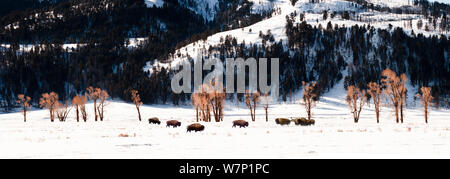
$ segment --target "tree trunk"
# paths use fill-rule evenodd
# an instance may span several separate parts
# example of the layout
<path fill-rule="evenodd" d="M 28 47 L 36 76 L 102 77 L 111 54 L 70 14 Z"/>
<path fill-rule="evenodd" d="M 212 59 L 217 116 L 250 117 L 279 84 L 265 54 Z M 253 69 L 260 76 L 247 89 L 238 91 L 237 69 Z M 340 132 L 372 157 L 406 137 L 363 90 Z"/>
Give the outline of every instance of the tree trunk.
<path fill-rule="evenodd" d="M 27 113 L 26 108 L 25 106 L 23 110 L 24 112 L 24 122 L 26 122 L 26 111 Z"/>
<path fill-rule="evenodd" d="M 79 110 L 77 105 L 76 107 L 76 119 L 78 123 L 79 121 Z"/>
<path fill-rule="evenodd" d="M 196 122 L 199 122 L 198 115 L 199 117 L 198 112 L 199 114 L 198 110 L 198 107 L 196 107 Z"/>
<path fill-rule="evenodd" d="M 265 108 L 266 120 L 267 123 L 268 121 L 268 108 Z"/>
<path fill-rule="evenodd" d="M 307 112 L 308 120 L 311 120 L 311 110 L 308 106 L 307 108 Z M 309 109 L 308 110 L 308 108 L 309 108 Z"/>
<path fill-rule="evenodd" d="M 395 109 L 396 121 L 396 123 L 399 123 L 399 116 L 398 105 L 394 105 Z"/>
<path fill-rule="evenodd" d="M 256 119 L 256 101 L 254 101 L 253 110 L 253 121 L 257 120 Z"/>
<path fill-rule="evenodd" d="M 403 122 L 403 103 L 400 107 L 400 120 L 402 124 Z"/>
<path fill-rule="evenodd" d="M 98 111 L 99 115 L 100 121 L 103 121 L 104 117 L 103 106 L 102 104 L 99 106 L 101 110 Z"/>
<path fill-rule="evenodd" d="M 95 119 L 96 123 L 98 119 L 97 113 L 96 102 L 96 101 L 95 99 L 94 102 L 94 107 Z"/>
<path fill-rule="evenodd" d="M 425 109 L 425 123 L 428 123 L 428 111 L 426 106 Z"/>
<path fill-rule="evenodd" d="M 139 120 L 140 122 L 141 120 L 141 116 L 139 107 L 136 106 L 138 114 Z"/>
<path fill-rule="evenodd" d="M 252 122 L 253 120 L 253 111 L 251 107 L 250 108 L 250 113 Z"/>
<path fill-rule="evenodd" d="M 50 118 L 51 122 L 54 122 L 54 118 L 53 113 L 50 109 Z"/>
<path fill-rule="evenodd" d="M 379 112 L 376 112 L 376 115 L 377 123 L 379 123 Z"/>

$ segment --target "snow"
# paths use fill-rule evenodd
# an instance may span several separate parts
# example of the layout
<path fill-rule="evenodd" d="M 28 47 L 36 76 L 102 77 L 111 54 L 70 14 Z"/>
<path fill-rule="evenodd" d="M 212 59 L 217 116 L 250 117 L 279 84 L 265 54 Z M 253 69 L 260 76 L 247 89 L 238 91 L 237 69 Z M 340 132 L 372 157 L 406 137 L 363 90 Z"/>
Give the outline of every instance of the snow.
<path fill-rule="evenodd" d="M 148 39 L 149 38 L 129 38 L 128 41 L 125 42 L 125 46 L 129 48 L 135 48 L 144 44 Z"/>
<path fill-rule="evenodd" d="M 148 7 L 150 8 L 155 6 L 156 7 L 162 7 L 164 3 L 164 0 L 145 0 L 145 2 L 147 6 Z"/>
<path fill-rule="evenodd" d="M 205 131 L 196 133 L 186 133 L 186 126 L 195 122 L 195 110 L 189 105 L 176 106 L 168 105 L 144 105 L 141 110 L 144 121 L 138 122 L 137 113 L 134 105 L 118 101 L 111 102 L 106 108 L 104 122 L 93 122 L 93 103 L 88 104 L 89 121 L 77 123 L 74 118 L 74 110 L 72 110 L 67 122 L 49 122 L 47 110 L 34 110 L 28 114 L 28 122 L 24 123 L 20 113 L 0 114 L 0 158 L 450 158 L 450 122 L 448 118 L 450 111 L 445 109 L 433 109 L 430 115 L 430 123 L 425 125 L 421 106 L 407 108 L 404 125 L 395 123 L 392 110 L 386 107 L 382 109 L 380 124 L 376 123 L 374 110 L 369 107 L 364 108 L 359 124 L 354 124 L 344 99 L 345 91 L 338 85 L 324 96 L 313 110 L 313 117 L 316 121 L 316 126 L 280 126 L 275 124 L 274 119 L 278 117 L 293 117 L 306 116 L 303 105 L 299 105 L 298 98 L 296 103 L 279 103 L 271 105 L 269 109 L 269 122 L 265 122 L 264 112 L 261 106 L 257 108 L 256 122 L 250 122 L 249 128 L 232 128 L 232 121 L 239 119 L 250 120 L 249 112 L 242 103 L 238 108 L 233 102 L 228 101 L 223 122 L 202 123 L 205 127 Z M 165 121 L 173 119 L 183 122 L 181 128 L 165 128 Z M 162 125 L 149 125 L 146 119 L 156 116 L 162 121 Z M 120 137 L 121 134 L 129 137 Z"/>
<path fill-rule="evenodd" d="M 413 0 L 365 0 L 369 3 L 373 3 L 371 4 L 378 5 L 384 7 L 399 7 L 409 5 L 413 5 Z"/>

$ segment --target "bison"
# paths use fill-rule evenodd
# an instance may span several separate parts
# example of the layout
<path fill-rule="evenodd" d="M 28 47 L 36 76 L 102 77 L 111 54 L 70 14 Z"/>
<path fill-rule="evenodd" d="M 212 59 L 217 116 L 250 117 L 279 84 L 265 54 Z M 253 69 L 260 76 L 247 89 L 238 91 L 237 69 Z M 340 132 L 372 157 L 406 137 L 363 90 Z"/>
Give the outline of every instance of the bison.
<path fill-rule="evenodd" d="M 160 125 L 161 122 L 160 121 L 158 118 L 155 117 L 153 118 L 148 119 L 150 125 L 151 124 L 156 124 Z"/>
<path fill-rule="evenodd" d="M 181 126 L 181 122 L 180 122 L 176 120 L 169 120 L 171 121 L 167 121 L 166 124 L 167 124 L 166 127 L 168 127 L 172 126 L 174 128 Z"/>
<path fill-rule="evenodd" d="M 291 121 L 289 119 L 285 118 L 279 118 L 275 119 L 276 124 L 283 125 L 289 125 Z"/>
<path fill-rule="evenodd" d="M 233 126 L 231 127 L 234 127 L 239 126 L 240 128 L 244 127 L 244 128 L 248 127 L 249 123 L 247 121 L 243 120 L 236 120 L 234 121 L 233 122 Z"/>
<path fill-rule="evenodd" d="M 189 132 L 193 131 L 198 132 L 203 131 L 205 127 L 202 125 L 198 123 L 196 123 L 189 125 L 187 128 L 187 132 Z"/>
<path fill-rule="evenodd" d="M 297 118 L 293 119 L 293 121 L 296 125 L 307 126 L 313 125 L 315 124 L 315 120 L 309 120 L 305 118 Z"/>

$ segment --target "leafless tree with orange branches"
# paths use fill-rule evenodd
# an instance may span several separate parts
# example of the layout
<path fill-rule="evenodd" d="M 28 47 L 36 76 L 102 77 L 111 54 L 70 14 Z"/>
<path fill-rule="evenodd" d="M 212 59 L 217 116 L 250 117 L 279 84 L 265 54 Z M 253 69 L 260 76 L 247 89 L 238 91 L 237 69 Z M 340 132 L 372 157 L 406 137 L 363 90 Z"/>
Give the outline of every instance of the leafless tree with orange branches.
<path fill-rule="evenodd" d="M 70 113 L 71 109 L 71 107 L 69 107 L 68 102 L 69 101 L 65 101 L 65 103 L 60 103 L 58 104 L 58 108 L 56 109 L 56 113 L 58 118 L 60 122 L 65 122 L 69 113 Z"/>
<path fill-rule="evenodd" d="M 91 86 L 86 89 L 87 91 L 86 96 L 90 98 L 89 99 L 93 100 L 94 104 L 94 111 L 95 117 L 95 121 L 98 121 L 98 116 L 97 105 L 97 101 L 100 97 L 101 89 L 99 88 L 95 88 Z"/>
<path fill-rule="evenodd" d="M 399 77 L 400 76 L 397 76 L 395 72 L 389 69 L 385 69 L 382 73 L 383 78 L 381 80 L 384 88 L 383 93 L 388 97 L 392 104 L 394 108 L 396 117 L 396 122 L 399 123 L 399 122 L 403 123 L 404 120 L 403 115 L 403 108 L 405 104 L 407 90 L 405 85 L 408 79 L 407 78 L 405 74 L 403 74 Z M 400 113 L 400 118 L 399 115 L 399 111 Z"/>
<path fill-rule="evenodd" d="M 432 98 L 431 93 L 431 89 L 432 88 L 423 86 L 422 88 L 421 86 L 421 93 L 423 94 L 417 94 L 417 95 L 421 100 L 423 104 L 424 108 L 424 111 L 425 123 L 428 123 L 428 116 L 429 112 L 428 110 L 431 103 Z"/>
<path fill-rule="evenodd" d="M 366 91 L 364 90 L 362 90 L 352 85 L 348 87 L 347 96 L 346 100 L 352 114 L 353 114 L 354 122 L 357 123 L 359 122 L 360 114 L 366 102 Z"/>
<path fill-rule="evenodd" d="M 245 100 L 246 104 L 250 111 L 250 114 L 253 122 L 254 121 L 256 120 L 256 109 L 257 105 L 260 101 L 260 93 L 258 92 L 250 93 L 249 90 L 246 90 L 245 95 Z"/>
<path fill-rule="evenodd" d="M 223 111 L 225 104 L 225 100 L 226 96 L 224 91 L 222 87 L 217 88 L 217 89 L 213 87 L 215 85 L 214 82 L 213 82 L 210 87 L 208 92 L 209 94 L 209 98 L 208 100 L 216 122 L 220 122 L 223 121 L 223 117 L 224 115 Z M 218 90 L 221 89 L 223 90 Z"/>
<path fill-rule="evenodd" d="M 50 114 L 50 118 L 51 122 L 54 122 L 55 114 L 55 112 L 58 107 L 58 94 L 57 94 L 54 92 L 49 92 L 51 93 L 46 93 L 42 94 L 42 96 L 39 103 L 41 108 L 46 108 L 48 109 Z"/>
<path fill-rule="evenodd" d="M 263 107 L 265 112 L 266 122 L 268 122 L 268 111 L 269 105 L 271 101 L 271 100 L 270 96 L 266 93 L 265 92 L 264 96 L 261 97 L 261 104 Z"/>
<path fill-rule="evenodd" d="M 371 97 L 372 101 L 373 101 L 375 110 L 377 123 L 379 123 L 380 107 L 381 98 L 382 92 L 381 85 L 375 82 L 370 82 L 368 85 L 368 93 Z"/>
<path fill-rule="evenodd" d="M 80 111 L 82 115 L 83 121 L 86 122 L 87 122 L 88 115 L 86 109 L 87 97 L 83 95 L 81 96 L 80 97 L 80 101 L 79 105 Z"/>
<path fill-rule="evenodd" d="M 143 102 L 142 104 L 141 99 L 138 91 L 136 90 L 132 90 L 131 93 L 131 98 L 136 107 L 138 113 L 139 121 L 142 121 L 141 116 L 140 110 L 140 106 L 142 106 Z"/>
<path fill-rule="evenodd" d="M 101 122 L 102 121 L 103 121 L 104 117 L 104 113 L 105 109 L 104 111 L 105 106 L 109 105 L 108 104 L 106 100 L 109 98 L 109 94 L 104 90 L 101 90 L 99 93 L 99 105 L 97 107 L 98 114 Z"/>
<path fill-rule="evenodd" d="M 18 100 L 16 102 L 21 106 L 22 110 L 23 111 L 21 111 L 24 117 L 24 122 L 26 122 L 27 121 L 26 114 L 28 110 L 31 106 L 31 102 L 30 104 L 31 98 L 28 96 L 23 95 L 25 94 L 19 94 L 18 96 Z"/>
<path fill-rule="evenodd" d="M 199 116 L 203 122 L 209 122 L 211 121 L 211 117 L 210 94 L 211 88 L 209 85 L 203 84 L 204 85 L 200 86 L 198 92 L 194 93 L 192 97 L 193 99 L 193 103 L 198 110 L 197 112 L 197 116 Z"/>
<path fill-rule="evenodd" d="M 84 96 L 76 95 L 72 100 L 72 105 L 75 109 L 76 115 L 76 119 L 78 123 L 80 120 L 79 116 L 81 105 L 87 104 L 86 103 L 86 101 L 83 101 L 83 96 L 85 100 L 86 97 Z"/>
<path fill-rule="evenodd" d="M 312 109 L 315 105 L 315 103 L 314 99 L 316 96 L 313 92 L 316 86 L 316 82 L 314 82 L 308 83 L 303 81 L 302 83 L 303 89 L 303 100 L 308 117 L 308 120 L 311 120 L 312 116 Z"/>

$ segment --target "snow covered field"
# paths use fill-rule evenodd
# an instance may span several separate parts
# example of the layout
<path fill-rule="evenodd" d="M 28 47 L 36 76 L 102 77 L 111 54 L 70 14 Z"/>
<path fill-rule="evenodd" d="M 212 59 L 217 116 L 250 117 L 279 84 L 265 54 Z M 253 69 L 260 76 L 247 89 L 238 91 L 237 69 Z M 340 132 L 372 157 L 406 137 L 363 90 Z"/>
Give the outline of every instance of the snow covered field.
<path fill-rule="evenodd" d="M 106 122 L 93 122 L 93 115 L 89 116 L 90 121 L 77 123 L 72 112 L 69 116 L 68 122 L 50 122 L 47 110 L 35 110 L 27 114 L 29 122 L 23 123 L 21 113 L 0 114 L 0 158 L 450 158 L 450 111 L 446 109 L 432 110 L 429 124 L 424 123 L 421 106 L 407 108 L 405 124 L 396 124 L 391 109 L 382 109 L 380 125 L 376 123 L 374 109 L 368 108 L 362 111 L 360 123 L 355 125 L 339 89 L 325 95 L 313 110 L 316 125 L 307 127 L 291 125 L 287 126 L 277 126 L 273 120 L 277 117 L 291 117 L 306 116 L 304 109 L 300 104 L 275 104 L 269 110 L 269 122 L 265 122 L 265 117 L 262 108 L 257 109 L 257 122 L 250 122 L 249 128 L 232 128 L 232 121 L 239 119 L 250 120 L 249 112 L 242 103 L 239 108 L 231 102 L 227 104 L 224 121 L 220 123 L 202 123 L 206 126 L 205 131 L 196 133 L 186 133 L 186 126 L 195 122 L 195 113 L 191 106 L 179 106 L 163 105 L 143 106 L 141 110 L 144 121 L 138 122 L 135 105 L 114 101 L 106 109 Z M 183 125 L 179 128 L 166 128 L 165 122 L 172 119 L 180 120 Z M 158 117 L 162 121 L 162 125 L 149 125 L 147 119 L 151 117 Z M 92 103 L 87 108 L 92 115 Z M 122 138 L 118 135 L 129 135 Z"/>

